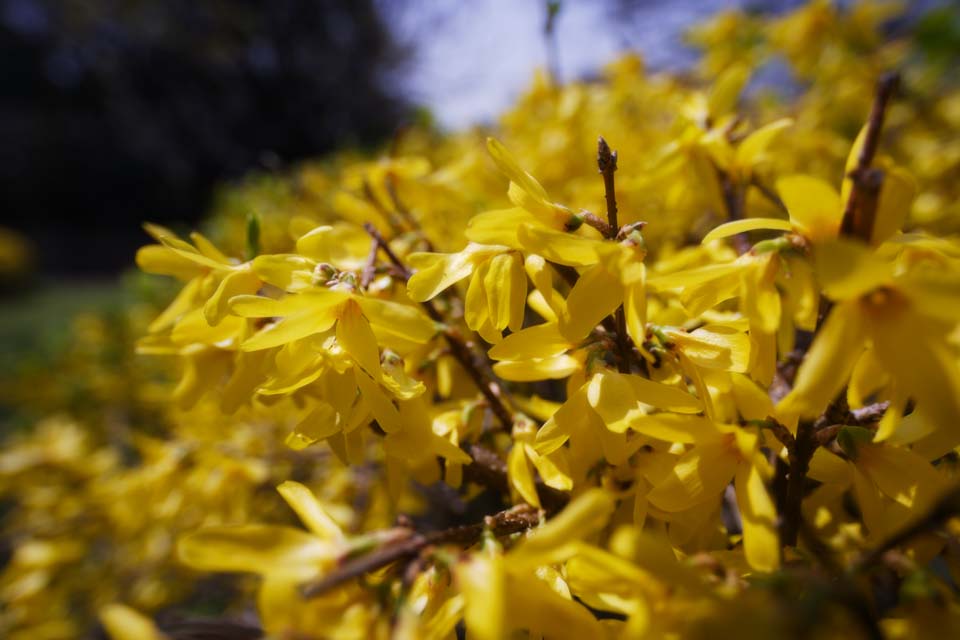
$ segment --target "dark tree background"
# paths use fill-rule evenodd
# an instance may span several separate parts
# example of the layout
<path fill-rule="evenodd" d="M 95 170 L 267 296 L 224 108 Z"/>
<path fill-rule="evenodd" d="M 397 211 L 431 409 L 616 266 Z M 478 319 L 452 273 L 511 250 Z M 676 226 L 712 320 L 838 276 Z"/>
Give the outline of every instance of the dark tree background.
<path fill-rule="evenodd" d="M 343 144 L 370 144 L 390 133 L 407 111 L 402 101 L 385 88 L 385 81 L 400 57 L 371 0 L 0 0 L 0 224 L 24 231 L 35 242 L 39 267 L 48 274 L 71 275 L 112 271 L 130 264 L 135 247 L 144 241 L 138 222 L 195 221 L 204 211 L 213 185 L 255 167 L 317 155 Z"/>

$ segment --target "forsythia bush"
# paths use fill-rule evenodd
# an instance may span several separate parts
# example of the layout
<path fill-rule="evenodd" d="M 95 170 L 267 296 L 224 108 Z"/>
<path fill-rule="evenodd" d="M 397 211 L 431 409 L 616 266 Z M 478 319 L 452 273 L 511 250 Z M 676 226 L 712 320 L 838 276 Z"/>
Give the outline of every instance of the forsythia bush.
<path fill-rule="evenodd" d="M 866 2 L 844 12 L 818 1 L 780 18 L 724 13 L 692 34 L 707 53 L 693 78 L 647 74 L 637 56 L 614 63 L 600 82 L 556 86 L 542 76 L 489 140 L 477 131 L 445 136 L 418 130 L 406 132 L 377 160 L 346 156 L 300 168 L 289 181 L 261 179 L 222 199 L 212 240 L 147 225 L 156 242 L 140 250 L 136 262 L 145 271 L 177 278 L 183 287 L 136 344 L 139 354 L 168 357 L 180 367 L 163 436 L 137 434 L 131 450 L 143 466 L 126 465 L 108 444 L 89 448 L 79 427 L 64 418 L 48 422 L 0 458 L 3 493 L 22 497 L 13 517 L 20 541 L 2 578 L 6 628 L 27 637 L 72 637 L 71 606 L 99 607 L 105 629 L 117 640 L 166 637 L 144 614 L 204 593 L 203 571 L 257 575 L 233 599 L 234 611 L 254 602 L 263 633 L 270 638 L 643 638 L 708 636 L 912 638 L 959 629 L 960 485 L 955 477 L 960 439 L 960 244 L 952 236 L 960 227 L 960 94 L 933 59 L 903 40 L 884 41 L 877 26 L 894 14 L 891 8 Z M 751 87 L 750 78 L 786 60 L 796 79 L 790 100 Z M 113 546 L 127 584 L 99 585 L 88 539 Z M 61 517 L 78 522 L 70 535 L 49 535 Z M 273 486 L 299 522 L 262 494 Z M 248 637 L 224 622 L 218 637 Z"/>

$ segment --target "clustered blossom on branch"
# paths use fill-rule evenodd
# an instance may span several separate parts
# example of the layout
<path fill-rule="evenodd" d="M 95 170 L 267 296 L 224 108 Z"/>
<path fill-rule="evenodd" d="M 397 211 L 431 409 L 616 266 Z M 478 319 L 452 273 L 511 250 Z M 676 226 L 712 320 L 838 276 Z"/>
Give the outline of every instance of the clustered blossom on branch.
<path fill-rule="evenodd" d="M 142 351 L 180 355 L 185 371 L 175 395 L 184 406 L 213 391 L 227 412 L 246 402 L 294 402 L 301 415 L 287 441 L 297 449 L 325 442 L 345 465 L 378 460 L 393 502 L 400 503 L 409 478 L 471 492 L 477 483 L 500 493 L 509 508 L 467 527 L 421 535 L 410 524 L 348 536 L 303 485 L 287 482 L 279 489 L 310 532 L 259 524 L 201 529 L 179 541 L 180 559 L 199 569 L 261 574 L 260 613 L 269 632 L 313 634 L 341 623 L 332 610 L 356 611 L 373 634 L 390 618 L 370 579 L 396 599 L 395 635 L 446 637 L 462 619 L 469 637 L 495 639 L 519 628 L 548 637 L 599 637 L 609 625 L 625 637 L 684 627 L 684 609 L 723 598 L 679 559 L 721 548 L 736 575 L 761 576 L 793 561 L 801 532 L 815 539 L 848 518 L 836 501 L 852 488 L 864 549 L 879 544 L 909 521 L 926 517 L 948 491 L 950 481 L 931 464 L 960 445 L 960 375 L 950 337 L 960 317 L 960 273 L 956 246 L 931 236 L 900 232 L 915 188 L 904 168 L 873 166 L 896 77 L 880 81 L 875 105 L 850 154 L 841 185 L 803 174 L 779 176 L 772 191 L 786 217 L 749 217 L 729 206 L 726 221 L 671 261 L 643 239 L 651 221 L 617 223 L 614 170 L 629 176 L 628 153 L 619 162 L 601 138 L 598 163 L 605 190 L 606 216 L 558 202 L 502 143 L 489 138 L 487 152 L 506 182 L 510 208 L 481 212 L 470 218 L 458 251 L 436 251 L 414 214 L 335 221 L 298 234 L 295 254 L 260 254 L 245 262 L 230 260 L 199 234 L 189 244 L 163 228 L 147 227 L 158 242 L 137 256 L 142 269 L 185 279 L 185 287 L 142 343 Z M 701 132 L 723 188 L 742 193 L 752 173 L 792 123 L 781 120 L 738 136 L 735 122 Z M 942 540 L 905 540 L 918 562 L 939 552 Z M 865 421 L 854 416 L 881 397 L 887 404 Z M 799 367 L 789 376 L 777 364 L 798 350 Z M 763 229 L 777 233 L 753 244 L 743 234 Z M 545 505 L 547 489 L 570 498 Z M 740 235 L 741 256 L 723 241 Z M 821 484 L 809 494 L 807 476 Z"/>

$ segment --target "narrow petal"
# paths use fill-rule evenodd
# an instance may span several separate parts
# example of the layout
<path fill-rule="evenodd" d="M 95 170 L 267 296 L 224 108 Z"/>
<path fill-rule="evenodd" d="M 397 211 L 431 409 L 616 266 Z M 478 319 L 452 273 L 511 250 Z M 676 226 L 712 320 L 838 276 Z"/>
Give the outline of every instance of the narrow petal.
<path fill-rule="evenodd" d="M 839 230 L 842 214 L 842 208 L 840 198 L 833 186 L 821 179 L 803 175 L 795 175 L 782 178 L 776 182 L 777 190 L 789 213 L 791 222 L 807 237 L 817 242 L 834 238 Z"/>
<path fill-rule="evenodd" d="M 727 222 L 716 227 L 704 236 L 702 243 L 706 243 L 711 241 L 728 237 L 741 233 L 762 229 L 767 230 L 792 231 L 793 227 L 790 221 L 776 218 L 749 218 Z"/>
<path fill-rule="evenodd" d="M 206 527 L 183 537 L 178 541 L 177 550 L 179 560 L 191 568 L 203 571 L 219 571 L 246 572 L 262 574 L 272 570 L 280 570 L 286 567 L 295 569 L 305 564 L 317 564 L 333 560 L 337 553 L 337 547 L 301 530 L 282 526 L 257 525 Z"/>
<path fill-rule="evenodd" d="M 337 343 L 351 356 L 355 363 L 359 366 L 377 382 L 381 381 L 382 376 L 379 350 L 375 336 L 368 321 L 364 317 L 358 303 L 354 300 L 348 300 L 342 305 L 336 328 Z"/>
<path fill-rule="evenodd" d="M 507 455 L 507 470 L 511 486 L 519 493 L 522 499 L 531 505 L 540 508 L 540 502 L 531 468 L 526 456 L 522 443 L 516 443 Z"/>
<path fill-rule="evenodd" d="M 706 501 L 717 499 L 734 476 L 738 465 L 737 457 L 732 454 L 729 443 L 718 440 L 696 446 L 681 456 L 673 470 L 662 482 L 655 486 L 647 496 L 650 503 L 663 511 L 672 512 L 683 511 Z"/>
<path fill-rule="evenodd" d="M 303 484 L 293 481 L 285 481 L 276 488 L 287 503 L 297 514 L 300 519 L 309 530 L 321 538 L 331 540 L 342 540 L 344 535 L 341 529 L 326 511 L 311 491 Z"/>
<path fill-rule="evenodd" d="M 611 314 L 622 302 L 624 297 L 624 289 L 617 276 L 601 265 L 597 265 L 581 275 L 567 297 L 567 313 L 560 318 L 560 328 L 562 335 L 574 342 L 584 339 L 606 316 Z"/>
<path fill-rule="evenodd" d="M 417 307 L 411 305 L 368 297 L 355 298 L 367 320 L 377 329 L 387 334 L 420 344 L 428 342 L 440 331 L 440 327 Z"/>
<path fill-rule="evenodd" d="M 864 332 L 857 302 L 846 302 L 834 306 L 798 370 L 793 390 L 778 404 L 778 412 L 812 418 L 819 416 L 840 391 L 849 378 L 852 369 L 864 346 Z"/>
<path fill-rule="evenodd" d="M 869 247 L 857 241 L 844 238 L 822 244 L 814 249 L 814 262 L 817 275 L 823 289 L 824 294 L 834 300 L 844 300 L 863 295 L 892 280 L 893 266 L 876 256 Z"/>
<path fill-rule="evenodd" d="M 495 363 L 493 367 L 495 373 L 503 379 L 513 381 L 532 381 L 552 379 L 563 379 L 577 371 L 582 367 L 582 363 L 575 358 L 566 354 L 546 358 L 540 358 L 516 361 L 503 361 Z"/>
<path fill-rule="evenodd" d="M 762 572 L 772 572 L 780 567 L 780 545 L 777 530 L 777 515 L 775 506 L 768 492 L 761 475 L 756 467 L 742 462 L 736 471 L 735 484 L 736 494 L 743 527 L 743 538 L 744 550 L 747 561 L 754 570 Z"/>

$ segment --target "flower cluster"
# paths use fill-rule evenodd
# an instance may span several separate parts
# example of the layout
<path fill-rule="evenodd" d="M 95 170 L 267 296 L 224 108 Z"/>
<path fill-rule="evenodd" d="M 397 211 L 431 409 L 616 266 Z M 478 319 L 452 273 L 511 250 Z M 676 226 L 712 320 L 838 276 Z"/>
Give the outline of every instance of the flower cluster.
<path fill-rule="evenodd" d="M 542 76 L 492 137 L 409 132 L 381 159 L 300 168 L 295 189 L 249 197 L 269 209 L 243 223 L 229 212 L 214 219 L 220 242 L 147 225 L 153 243 L 136 255 L 142 270 L 179 279 L 183 287 L 136 345 L 140 354 L 171 357 L 180 367 L 174 398 L 178 440 L 218 425 L 211 439 L 247 436 L 244 451 L 275 464 L 279 440 L 295 455 L 325 452 L 317 475 L 284 477 L 276 488 L 303 527 L 253 517 L 210 517 L 175 543 L 178 560 L 194 570 L 256 574 L 258 622 L 271 638 L 446 638 L 563 637 L 701 637 L 734 624 L 744 636 L 831 634 L 910 637 L 960 625 L 957 591 L 960 488 L 955 477 L 960 433 L 960 244 L 948 234 L 958 229 L 956 128 L 960 125 L 960 91 L 933 81 L 935 67 L 876 35 L 885 14 L 868 2 L 842 12 L 821 1 L 778 18 L 723 14 L 693 34 L 708 51 L 699 70 L 711 83 L 647 74 L 636 56 L 620 60 L 600 82 L 556 86 Z M 744 91 L 752 74 L 778 57 L 789 62 L 806 89 L 791 103 Z M 100 617 L 114 639 L 163 637 L 147 617 L 113 604 Z M 344 476 L 354 491 L 349 509 L 342 494 L 315 490 Z M 273 468 L 237 483 L 239 496 L 278 475 Z M 214 480 L 201 474 L 180 491 L 201 494 Z M 228 464 L 219 458 L 202 464 L 203 474 Z"/>

